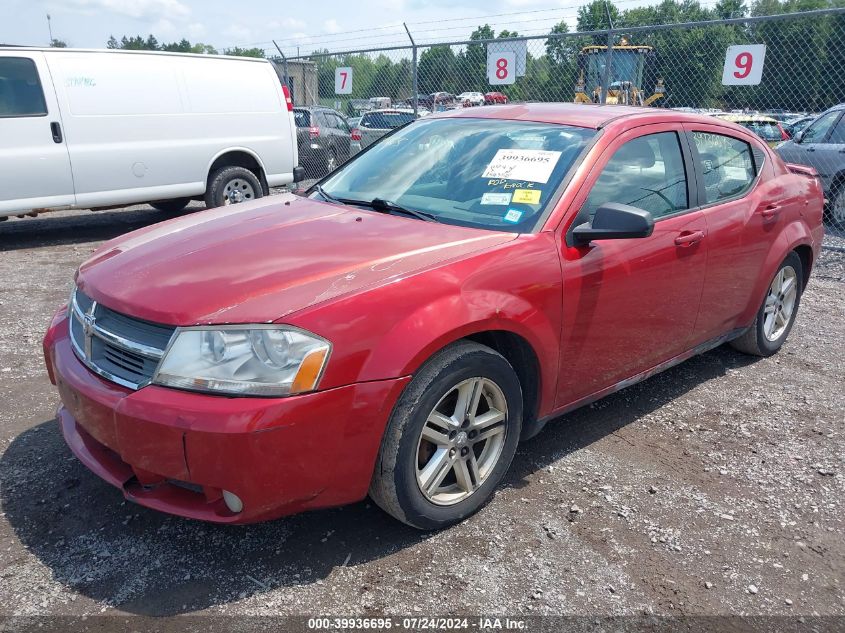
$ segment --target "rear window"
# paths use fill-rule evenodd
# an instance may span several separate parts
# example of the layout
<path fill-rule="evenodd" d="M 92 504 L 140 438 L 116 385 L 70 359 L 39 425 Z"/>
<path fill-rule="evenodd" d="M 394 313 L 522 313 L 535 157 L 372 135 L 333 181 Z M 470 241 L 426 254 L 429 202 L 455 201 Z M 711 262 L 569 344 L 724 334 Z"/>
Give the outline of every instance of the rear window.
<path fill-rule="evenodd" d="M 2 57 L 0 61 L 0 117 L 42 116 L 47 114 L 46 104 L 34 61 L 28 58 Z"/>
<path fill-rule="evenodd" d="M 295 108 L 294 113 L 295 126 L 300 127 L 310 127 L 310 112 L 303 110 L 296 110 Z"/>
<path fill-rule="evenodd" d="M 751 131 L 761 138 L 767 141 L 778 141 L 782 140 L 782 135 L 776 123 L 770 122 L 744 122 L 740 124 Z"/>
<path fill-rule="evenodd" d="M 364 127 L 376 129 L 394 129 L 413 121 L 415 117 L 413 113 L 388 112 L 376 112 L 365 114 L 362 118 L 360 125 Z"/>

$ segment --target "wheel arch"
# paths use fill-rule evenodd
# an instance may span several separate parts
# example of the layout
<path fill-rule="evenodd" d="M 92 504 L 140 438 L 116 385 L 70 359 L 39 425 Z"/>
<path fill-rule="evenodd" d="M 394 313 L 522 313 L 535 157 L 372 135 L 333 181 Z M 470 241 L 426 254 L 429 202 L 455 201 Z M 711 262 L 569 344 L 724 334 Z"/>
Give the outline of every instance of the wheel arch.
<path fill-rule="evenodd" d="M 767 258 L 761 269 L 761 274 L 754 291 L 738 324 L 745 326 L 751 324 L 768 290 L 771 280 L 780 264 L 794 251 L 801 259 L 802 267 L 807 269 L 802 272 L 802 288 L 806 287 L 812 267 L 814 252 L 811 245 L 813 243 L 812 236 L 805 225 L 800 222 L 796 221 L 789 224 L 783 229 L 770 250 Z"/>
<path fill-rule="evenodd" d="M 265 193 L 269 193 L 269 190 L 266 178 L 266 172 L 263 162 L 255 152 L 247 148 L 241 147 L 234 147 L 219 151 L 212 159 L 209 164 L 206 173 L 206 192 L 208 189 L 214 172 L 220 168 L 226 166 L 237 166 L 242 167 L 251 171 L 257 176 Z"/>

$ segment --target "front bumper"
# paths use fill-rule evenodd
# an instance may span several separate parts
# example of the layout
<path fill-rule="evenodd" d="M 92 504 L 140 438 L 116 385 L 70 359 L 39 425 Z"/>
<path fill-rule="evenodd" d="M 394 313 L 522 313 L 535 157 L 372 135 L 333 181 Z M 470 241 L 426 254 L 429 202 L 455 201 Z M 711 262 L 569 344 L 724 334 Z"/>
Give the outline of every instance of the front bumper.
<path fill-rule="evenodd" d="M 76 357 L 69 342 L 66 312 L 58 312 L 43 342 L 49 376 L 58 388 L 62 402 L 57 415 L 65 438 L 73 453 L 93 472 L 122 491 L 126 498 L 146 507 L 186 517 L 224 523 L 246 523 L 270 519 L 308 509 L 340 505 L 357 501 L 366 496 L 384 429 L 393 406 L 409 377 L 355 384 L 321 392 L 285 398 L 237 398 L 199 394 L 150 385 L 135 392 L 105 380 L 88 370 Z M 236 494 L 243 502 L 243 511 L 233 514 L 222 500 L 223 489 Z"/>

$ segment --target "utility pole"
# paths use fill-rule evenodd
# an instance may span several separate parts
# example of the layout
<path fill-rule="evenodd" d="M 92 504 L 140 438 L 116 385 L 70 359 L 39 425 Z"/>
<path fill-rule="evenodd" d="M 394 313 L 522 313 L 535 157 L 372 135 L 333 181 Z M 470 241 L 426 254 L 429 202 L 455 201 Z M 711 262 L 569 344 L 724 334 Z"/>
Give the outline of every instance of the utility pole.
<path fill-rule="evenodd" d="M 600 101 L 601 105 L 606 103 L 607 95 L 612 78 L 612 67 L 613 45 L 614 34 L 613 29 L 614 27 L 609 7 L 607 0 L 604 1 L 604 6 L 608 23 L 606 59 L 606 65 L 602 80 L 602 91 Z"/>
<path fill-rule="evenodd" d="M 47 13 L 46 16 L 48 25 L 49 39 L 49 44 L 51 47 L 53 43 L 53 39 L 51 25 L 51 17 L 49 13 Z"/>

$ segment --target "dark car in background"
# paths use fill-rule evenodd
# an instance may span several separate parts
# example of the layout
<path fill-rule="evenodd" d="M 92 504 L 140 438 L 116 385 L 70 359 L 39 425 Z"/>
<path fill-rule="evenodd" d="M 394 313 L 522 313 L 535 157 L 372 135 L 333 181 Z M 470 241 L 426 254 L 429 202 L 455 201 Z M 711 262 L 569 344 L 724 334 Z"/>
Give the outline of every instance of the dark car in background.
<path fill-rule="evenodd" d="M 822 179 L 826 201 L 826 220 L 837 229 L 845 230 L 845 103 L 833 107 L 820 115 L 805 129 L 797 133 L 793 140 L 784 143 L 775 150 L 787 162 L 802 164 L 814 167 Z"/>
<path fill-rule="evenodd" d="M 329 173 L 355 153 L 352 140 L 352 130 L 344 116 L 332 109 L 320 107 L 296 107 L 293 112 L 297 133 L 297 141 L 300 165 L 304 166 L 308 177 L 321 177 Z"/>

